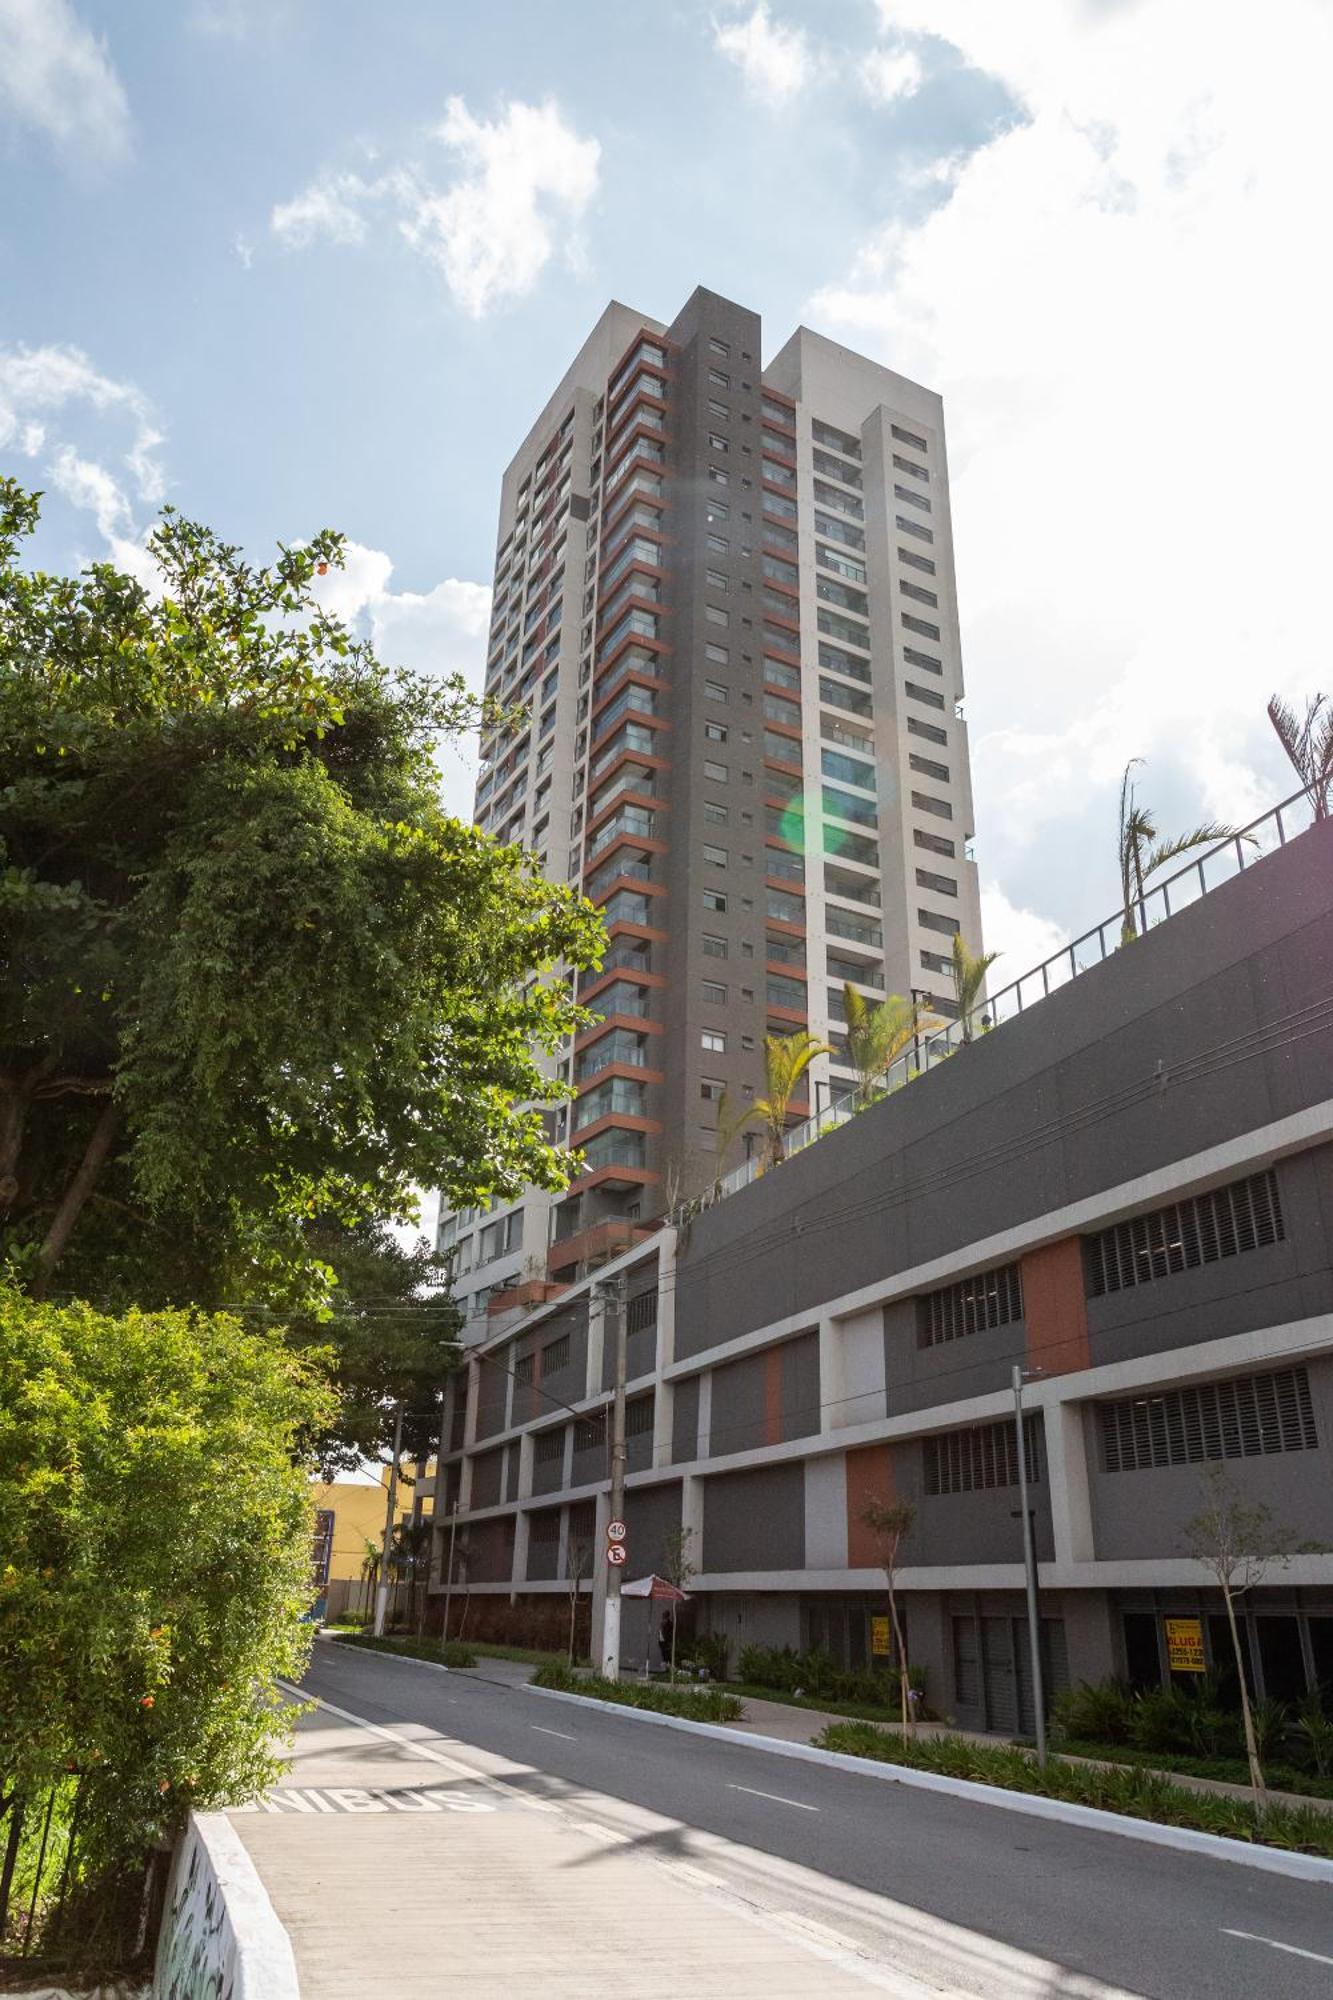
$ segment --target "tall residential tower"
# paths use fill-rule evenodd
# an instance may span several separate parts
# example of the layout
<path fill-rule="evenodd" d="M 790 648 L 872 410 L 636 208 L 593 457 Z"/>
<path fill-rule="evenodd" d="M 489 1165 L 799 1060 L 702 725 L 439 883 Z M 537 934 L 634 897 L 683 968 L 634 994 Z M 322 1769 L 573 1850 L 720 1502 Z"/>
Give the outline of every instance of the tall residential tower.
<path fill-rule="evenodd" d="M 947 1002 L 952 937 L 981 946 L 942 404 L 935 393 L 802 328 L 763 369 L 759 315 L 701 288 L 668 328 L 615 302 L 608 307 L 508 467 L 502 489 L 486 691 L 530 711 L 529 727 L 485 741 L 475 817 L 489 831 L 533 848 L 551 879 L 578 883 L 604 911 L 611 940 L 602 971 L 583 980 L 580 996 L 601 1018 L 579 1036 L 566 1061 L 577 1095 L 555 1126 L 587 1159 L 566 1197 L 533 1194 L 482 1215 L 444 1215 L 440 1247 L 457 1249 L 457 1291 L 475 1316 L 522 1278 L 573 1279 L 624 1247 L 678 1196 L 689 1196 L 744 1157 L 744 1131 L 718 1156 L 719 1107 L 725 1094 L 728 1127 L 764 1092 L 764 1035 L 808 1028 L 834 1048 L 809 1073 L 814 1097 L 847 1088 L 843 986 Z"/>

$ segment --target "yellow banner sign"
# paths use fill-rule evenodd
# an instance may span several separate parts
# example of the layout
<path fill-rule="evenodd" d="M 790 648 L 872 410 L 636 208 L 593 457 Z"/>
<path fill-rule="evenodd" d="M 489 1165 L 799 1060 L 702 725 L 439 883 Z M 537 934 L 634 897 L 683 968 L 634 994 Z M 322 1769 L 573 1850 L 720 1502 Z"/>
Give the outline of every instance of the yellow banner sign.
<path fill-rule="evenodd" d="M 1197 1618 L 1166 1618 L 1164 1622 L 1166 1634 L 1169 1670 L 1173 1672 L 1206 1672 L 1206 1665 L 1202 1621 Z"/>
<path fill-rule="evenodd" d="M 888 1617 L 871 1617 L 871 1650 L 873 1656 L 887 1656 L 891 1653 L 890 1630 L 890 1621 Z"/>

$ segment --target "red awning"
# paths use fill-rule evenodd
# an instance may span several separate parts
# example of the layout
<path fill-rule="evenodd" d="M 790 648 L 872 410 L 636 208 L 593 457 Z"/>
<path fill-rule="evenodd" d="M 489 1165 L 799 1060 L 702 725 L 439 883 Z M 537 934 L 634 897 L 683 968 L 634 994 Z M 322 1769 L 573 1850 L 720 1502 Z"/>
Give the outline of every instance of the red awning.
<path fill-rule="evenodd" d="M 679 1602 L 688 1601 L 687 1593 L 667 1580 L 654 1575 L 622 1583 L 621 1596 L 635 1599 L 644 1598 L 660 1601 Z"/>

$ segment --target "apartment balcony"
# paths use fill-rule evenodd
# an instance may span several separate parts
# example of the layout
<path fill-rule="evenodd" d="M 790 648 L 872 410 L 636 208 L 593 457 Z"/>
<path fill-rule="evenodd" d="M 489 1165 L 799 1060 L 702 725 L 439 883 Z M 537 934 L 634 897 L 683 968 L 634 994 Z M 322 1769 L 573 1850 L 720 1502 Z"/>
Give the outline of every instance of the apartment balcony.
<path fill-rule="evenodd" d="M 826 907 L 825 926 L 827 933 L 858 946 L 878 952 L 883 951 L 883 933 L 881 925 L 857 918 L 834 908 Z"/>
<path fill-rule="evenodd" d="M 566 1234 L 557 1234 L 547 1253 L 547 1270 L 552 1278 L 559 1278 L 563 1284 L 574 1282 L 655 1233 L 655 1226 L 645 1226 L 622 1217 L 607 1217 L 583 1226 L 576 1225 Z"/>

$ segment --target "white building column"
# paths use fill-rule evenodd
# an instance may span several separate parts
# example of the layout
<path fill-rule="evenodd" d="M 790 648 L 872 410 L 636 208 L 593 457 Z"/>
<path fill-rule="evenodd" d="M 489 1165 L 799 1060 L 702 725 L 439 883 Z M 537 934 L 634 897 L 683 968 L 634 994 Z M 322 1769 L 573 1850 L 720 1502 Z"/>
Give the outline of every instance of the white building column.
<path fill-rule="evenodd" d="M 1045 1445 L 1055 1563 L 1064 1564 L 1087 1562 L 1094 1560 L 1094 1539 L 1086 1441 L 1082 1407 L 1077 1401 L 1043 1400 Z"/>
<path fill-rule="evenodd" d="M 696 1449 L 696 1456 L 702 1460 L 710 1456 L 712 1376 L 711 1370 L 703 1372 L 699 1378 L 698 1423 Z"/>
<path fill-rule="evenodd" d="M 533 1495 L 533 1479 L 535 1434 L 529 1431 L 522 1433 L 517 1441 L 518 1459 L 518 1471 L 516 1497 L 521 1504 Z"/>
<path fill-rule="evenodd" d="M 821 1316 L 818 1329 L 819 1369 L 820 1432 L 826 1434 L 839 1427 L 845 1397 L 842 1333 L 839 1321 Z"/>

